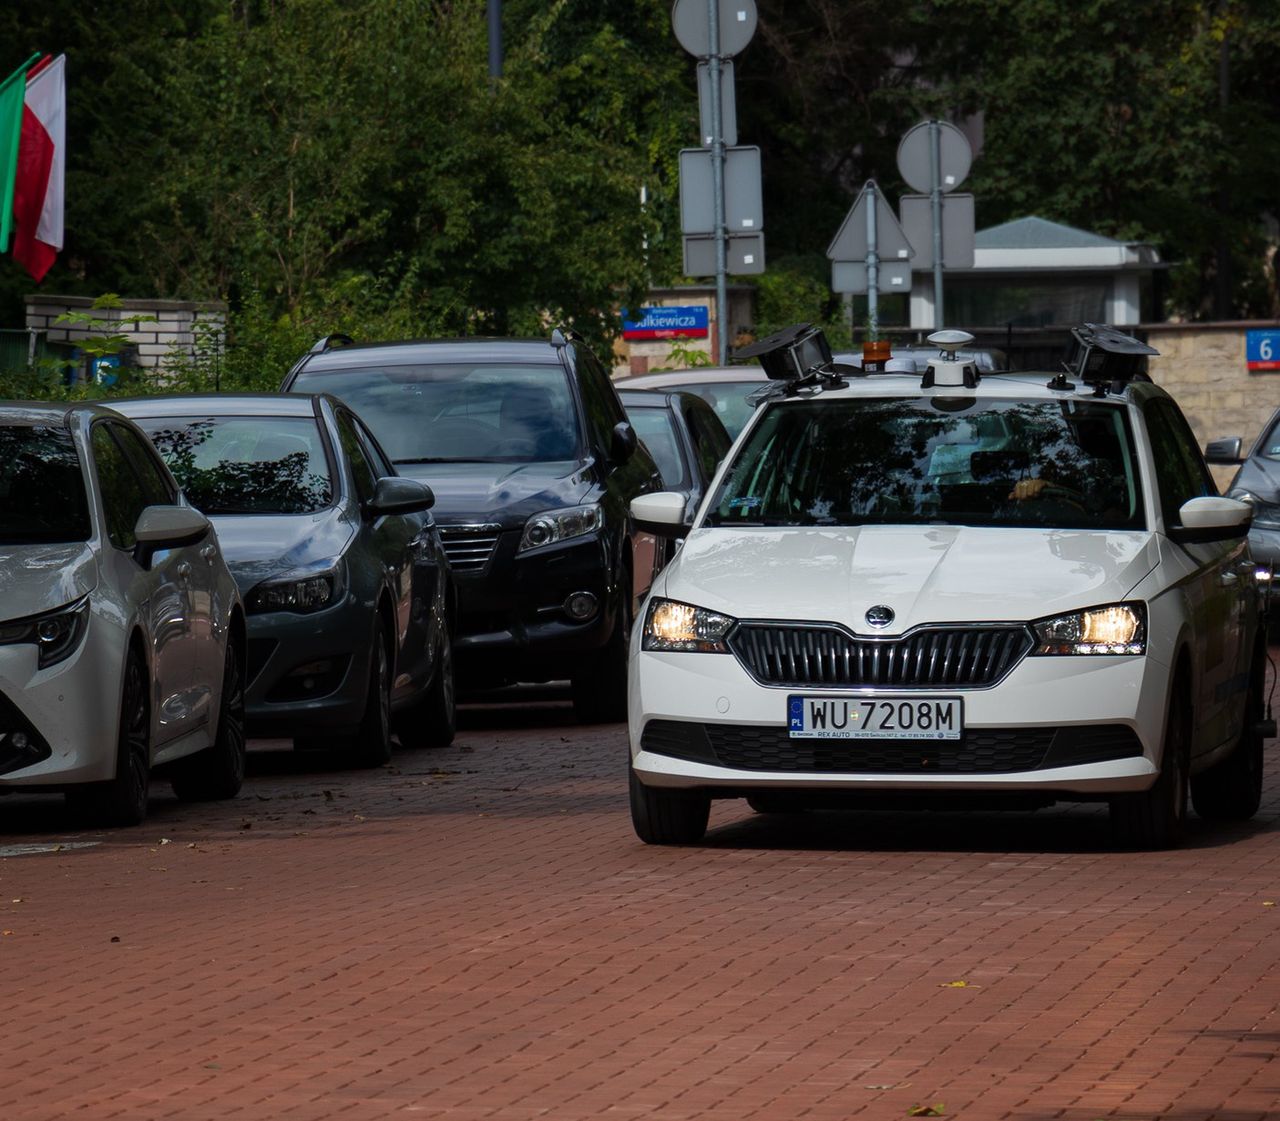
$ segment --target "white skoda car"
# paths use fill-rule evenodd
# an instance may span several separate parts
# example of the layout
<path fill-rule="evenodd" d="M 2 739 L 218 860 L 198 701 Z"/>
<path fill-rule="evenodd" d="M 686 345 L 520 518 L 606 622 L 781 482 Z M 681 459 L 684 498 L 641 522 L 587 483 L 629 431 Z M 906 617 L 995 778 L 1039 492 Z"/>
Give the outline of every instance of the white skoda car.
<path fill-rule="evenodd" d="M 244 772 L 243 675 L 244 622 L 240 600 L 207 518 L 183 503 L 174 479 L 136 425 L 101 406 L 0 405 L 0 671 L 0 792 L 63 791 L 74 807 L 95 824 L 136 824 L 145 816 L 151 768 L 164 765 L 177 795 L 187 799 L 228 798 L 238 793 Z"/>
<path fill-rule="evenodd" d="M 1058 800 L 1106 801 L 1120 845 L 1157 848 L 1178 843 L 1189 798 L 1203 818 L 1247 819 L 1260 804 L 1263 736 L 1275 733 L 1263 693 L 1266 650 L 1248 541 L 1249 506 L 1219 496 L 1180 409 L 1141 372 L 1149 349 L 1106 327 L 1079 331 L 1076 374 L 980 374 L 971 363 L 941 356 L 922 374 L 832 372 L 825 344 L 812 328 L 767 340 L 762 362 L 778 381 L 725 460 L 681 548 L 652 588 L 632 640 L 629 712 L 631 808 L 636 833 L 649 844 L 694 843 L 704 835 L 712 798 L 744 798 L 759 813 L 844 805 L 1043 806 Z M 645 529 L 680 535 L 678 495 L 636 498 L 632 512 Z M 930 339 L 954 351 L 970 336 L 942 331 Z"/>

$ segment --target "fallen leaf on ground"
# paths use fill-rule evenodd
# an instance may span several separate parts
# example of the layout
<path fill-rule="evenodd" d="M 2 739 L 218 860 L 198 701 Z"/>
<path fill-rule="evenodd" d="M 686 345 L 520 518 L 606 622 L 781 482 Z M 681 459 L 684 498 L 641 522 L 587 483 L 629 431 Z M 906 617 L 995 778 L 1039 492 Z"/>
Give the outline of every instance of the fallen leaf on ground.
<path fill-rule="evenodd" d="M 981 987 L 965 980 L 957 980 L 939 984 L 939 987 L 954 988 Z"/>
<path fill-rule="evenodd" d="M 1262 906 L 1267 907 L 1273 907 L 1277 904 L 1273 901 L 1263 901 Z"/>
<path fill-rule="evenodd" d="M 863 1088 L 870 1090 L 888 1090 L 908 1088 L 912 1084 L 909 1082 L 902 1082 L 891 1084 L 873 1084 L 867 1085 Z"/>
<path fill-rule="evenodd" d="M 933 1104 L 919 1105 L 915 1106 L 907 1111 L 907 1116 L 914 1117 L 937 1117 L 945 1115 L 944 1102 L 931 1103 Z"/>
<path fill-rule="evenodd" d="M 163 846 L 172 843 L 169 838 L 160 838 L 158 843 Z"/>

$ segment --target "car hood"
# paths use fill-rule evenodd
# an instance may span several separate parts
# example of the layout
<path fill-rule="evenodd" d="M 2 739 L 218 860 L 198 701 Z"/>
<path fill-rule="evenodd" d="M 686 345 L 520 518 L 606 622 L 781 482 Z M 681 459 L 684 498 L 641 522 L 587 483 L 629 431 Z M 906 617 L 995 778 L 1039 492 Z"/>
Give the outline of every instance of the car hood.
<path fill-rule="evenodd" d="M 343 553 L 356 531 L 354 520 L 344 509 L 334 508 L 311 514 L 282 515 L 217 515 L 211 517 L 226 562 L 243 596 L 264 579 L 327 568 Z"/>
<path fill-rule="evenodd" d="M 99 577 L 96 559 L 89 543 L 78 543 L 0 546 L 0 621 L 23 618 L 60 608 L 92 592 L 97 586 Z"/>
<path fill-rule="evenodd" d="M 1158 544 L 1151 533 L 925 526 L 871 526 L 839 529 L 707 528 L 692 532 L 669 570 L 662 594 L 740 618 L 835 621 L 862 633 L 898 634 L 923 623 L 975 621 L 1026 621 L 1082 607 L 1124 599 L 1158 561 Z M 886 604 L 896 616 L 890 625 L 873 632 L 864 619 L 868 608 Z"/>
<path fill-rule="evenodd" d="M 436 497 L 433 514 L 442 525 L 481 521 L 519 527 L 530 516 L 542 510 L 575 505 L 589 500 L 592 484 L 589 465 L 578 460 L 518 464 L 473 463 L 396 464 L 400 473 L 430 485 Z"/>

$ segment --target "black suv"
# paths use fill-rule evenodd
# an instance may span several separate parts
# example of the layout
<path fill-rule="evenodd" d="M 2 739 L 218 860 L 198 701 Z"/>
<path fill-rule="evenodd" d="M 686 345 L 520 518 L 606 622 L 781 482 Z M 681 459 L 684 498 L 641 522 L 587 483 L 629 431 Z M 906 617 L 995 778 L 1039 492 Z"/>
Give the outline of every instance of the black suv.
<path fill-rule="evenodd" d="M 556 330 L 550 340 L 472 339 L 356 345 L 342 335 L 322 339 L 288 372 L 283 390 L 333 393 L 353 408 L 371 429 L 402 474 L 429 483 L 436 497 L 435 514 L 456 580 L 459 617 L 454 649 L 460 685 L 476 688 L 525 681 L 572 680 L 575 712 L 584 721 L 625 718 L 628 638 L 632 619 L 659 562 L 655 539 L 635 532 L 628 505 L 639 494 L 662 489 L 657 466 L 634 433 L 606 371 L 579 338 Z"/>

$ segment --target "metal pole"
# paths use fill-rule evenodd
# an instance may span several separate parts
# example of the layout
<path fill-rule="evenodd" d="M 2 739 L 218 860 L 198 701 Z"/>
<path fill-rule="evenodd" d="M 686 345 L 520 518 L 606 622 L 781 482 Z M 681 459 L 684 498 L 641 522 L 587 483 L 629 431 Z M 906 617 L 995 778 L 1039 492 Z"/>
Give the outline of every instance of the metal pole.
<path fill-rule="evenodd" d="M 503 68 L 502 25 L 501 21 L 502 11 L 502 0 L 488 0 L 487 8 L 488 18 L 489 70 L 490 78 L 495 80 L 501 77 Z"/>
<path fill-rule="evenodd" d="M 716 310 L 717 360 L 722 367 L 727 364 L 728 341 L 726 337 L 727 269 L 727 254 L 724 182 L 725 147 L 723 141 L 721 90 L 722 60 L 720 56 L 719 0 L 707 0 L 709 28 L 709 70 L 712 128 L 713 218 L 716 246 Z"/>
<path fill-rule="evenodd" d="M 878 189 L 874 181 L 868 181 L 867 185 L 868 203 L 866 217 L 867 254 L 866 259 L 868 290 L 868 340 L 873 341 L 878 340 L 878 262 L 877 227 Z"/>
<path fill-rule="evenodd" d="M 942 213 L 943 197 L 941 186 L 941 156 L 940 152 L 941 138 L 940 122 L 932 118 L 929 122 L 933 260 L 934 292 L 934 329 L 940 329 L 944 326 Z"/>

